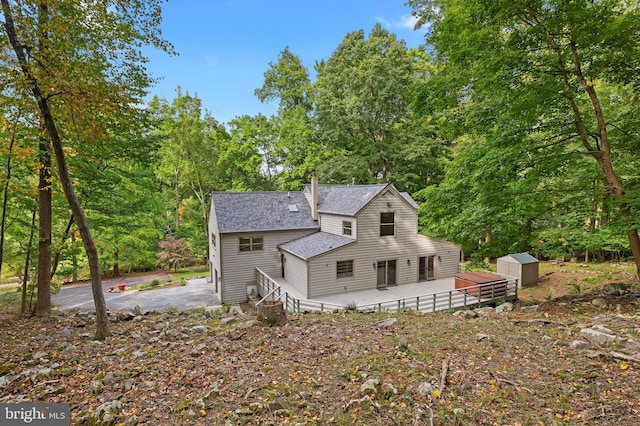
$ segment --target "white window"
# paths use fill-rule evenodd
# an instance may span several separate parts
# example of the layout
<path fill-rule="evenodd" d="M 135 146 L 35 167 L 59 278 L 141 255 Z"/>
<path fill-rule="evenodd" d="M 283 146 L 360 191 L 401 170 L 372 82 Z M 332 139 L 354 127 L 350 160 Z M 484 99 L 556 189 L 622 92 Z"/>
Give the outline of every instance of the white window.
<path fill-rule="evenodd" d="M 346 235 L 351 236 L 352 234 L 352 222 L 350 221 L 343 221 L 342 224 L 342 231 L 343 235 Z"/>
<path fill-rule="evenodd" d="M 395 217 L 394 212 L 381 212 L 380 217 L 380 236 L 391 236 L 395 235 Z"/>

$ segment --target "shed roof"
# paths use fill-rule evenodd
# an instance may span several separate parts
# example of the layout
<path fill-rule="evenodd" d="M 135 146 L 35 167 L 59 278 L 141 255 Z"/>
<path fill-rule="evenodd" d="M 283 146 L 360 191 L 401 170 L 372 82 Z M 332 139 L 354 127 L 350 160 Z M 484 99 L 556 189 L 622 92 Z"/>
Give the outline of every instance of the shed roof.
<path fill-rule="evenodd" d="M 498 259 L 509 260 L 511 260 L 521 264 L 525 264 L 536 263 L 538 262 L 538 259 L 537 259 L 528 253 L 524 252 L 523 253 L 519 253 L 511 254 L 504 256 Z"/>
<path fill-rule="evenodd" d="M 280 248 L 292 254 L 305 260 L 309 259 L 355 242 L 353 239 L 338 235 L 322 232 L 317 232 L 306 236 L 296 239 L 280 245 Z"/>
<path fill-rule="evenodd" d="M 310 206 L 303 194 L 299 192 L 249 192 L 245 193 L 231 192 L 212 192 L 212 201 L 220 233 L 302 229 L 319 229 L 318 223 L 312 219 Z"/>

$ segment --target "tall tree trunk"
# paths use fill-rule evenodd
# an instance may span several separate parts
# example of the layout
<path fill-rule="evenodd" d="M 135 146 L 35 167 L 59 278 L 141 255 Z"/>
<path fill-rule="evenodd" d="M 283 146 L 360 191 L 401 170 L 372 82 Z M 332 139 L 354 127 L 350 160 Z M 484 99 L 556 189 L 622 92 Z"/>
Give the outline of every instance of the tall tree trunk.
<path fill-rule="evenodd" d="M 52 224 L 52 208 L 51 181 L 51 160 L 48 140 L 44 136 L 40 138 L 39 147 L 39 160 L 40 164 L 38 194 L 39 228 L 38 253 L 38 271 L 37 284 L 38 292 L 36 308 L 36 315 L 39 317 L 49 317 L 51 313 L 51 246 Z"/>
<path fill-rule="evenodd" d="M 2 215 L 0 223 L 0 274 L 1 276 L 3 262 L 4 244 L 5 236 L 6 216 L 7 210 L 10 180 L 11 178 L 11 170 L 12 150 L 14 145 L 15 139 L 16 126 L 14 125 L 13 133 L 11 139 L 7 158 L 6 173 L 6 178 L 3 195 Z"/>
<path fill-rule="evenodd" d="M 491 226 L 486 226 L 485 231 L 485 245 L 489 244 L 491 241 Z M 488 257 L 485 257 L 484 262 L 485 263 L 488 265 L 490 265 L 490 256 L 486 256 Z"/>
<path fill-rule="evenodd" d="M 62 247 L 71 234 L 71 228 L 75 221 L 73 215 L 71 215 L 66 228 L 62 237 L 60 247 Z M 51 277 L 53 278 L 58 267 L 61 253 L 61 248 L 55 250 L 52 268 L 51 269 Z"/>
<path fill-rule="evenodd" d="M 35 224 L 36 216 L 38 208 L 38 204 L 37 200 L 34 200 L 34 205 L 32 215 L 31 223 L 30 234 L 25 255 L 25 265 L 22 285 L 21 314 L 24 315 L 27 311 L 26 301 L 27 295 L 27 286 L 29 274 L 30 261 L 31 255 L 31 251 L 33 243 L 33 238 L 35 231 Z"/>
<path fill-rule="evenodd" d="M 94 243 L 82 208 L 75 194 L 68 170 L 62 142 L 56 123 L 49 108 L 48 99 L 44 96 L 39 82 L 31 72 L 24 51 L 25 47 L 17 40 L 11 9 L 8 0 L 0 0 L 5 18 L 4 24 L 9 41 L 17 57 L 21 71 L 26 78 L 30 89 L 36 101 L 46 129 L 53 146 L 62 186 L 69 205 L 76 220 L 84 245 L 88 260 L 91 277 L 92 290 L 96 312 L 96 339 L 103 340 L 109 335 L 109 328 L 107 312 L 101 281 L 98 254 Z M 40 6 L 46 13 L 46 7 Z"/>

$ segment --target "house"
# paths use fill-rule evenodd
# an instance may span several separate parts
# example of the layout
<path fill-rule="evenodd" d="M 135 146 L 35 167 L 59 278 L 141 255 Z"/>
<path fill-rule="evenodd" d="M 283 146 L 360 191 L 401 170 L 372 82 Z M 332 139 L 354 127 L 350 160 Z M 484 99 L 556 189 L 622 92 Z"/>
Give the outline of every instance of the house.
<path fill-rule="evenodd" d="M 247 294 L 256 289 L 256 267 L 277 281 L 284 281 L 308 299 L 326 295 L 371 289 L 383 289 L 389 286 L 424 282 L 424 293 L 429 293 L 429 281 L 453 276 L 458 270 L 460 248 L 452 243 L 418 234 L 417 204 L 408 194 L 399 192 L 392 184 L 356 185 L 319 185 L 316 176 L 303 192 L 290 193 L 286 192 L 238 193 L 214 192 L 212 196 L 209 226 L 210 234 L 210 279 L 222 303 L 247 301 Z"/>

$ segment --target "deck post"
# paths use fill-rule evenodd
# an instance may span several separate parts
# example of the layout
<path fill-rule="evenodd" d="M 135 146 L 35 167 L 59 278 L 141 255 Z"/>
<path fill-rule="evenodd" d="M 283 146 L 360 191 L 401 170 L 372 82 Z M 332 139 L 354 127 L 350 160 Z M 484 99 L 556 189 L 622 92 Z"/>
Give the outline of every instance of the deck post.
<path fill-rule="evenodd" d="M 452 291 L 450 291 L 449 294 L 449 309 L 453 308 L 452 307 Z"/>
<path fill-rule="evenodd" d="M 465 289 L 464 294 L 464 308 L 468 307 L 467 306 L 467 292 Z"/>
<path fill-rule="evenodd" d="M 420 297 L 418 297 L 420 296 L 416 297 L 416 311 L 419 311 L 419 301 Z"/>
<path fill-rule="evenodd" d="M 433 296 L 433 301 L 432 312 L 436 312 L 436 293 L 434 293 Z"/>

